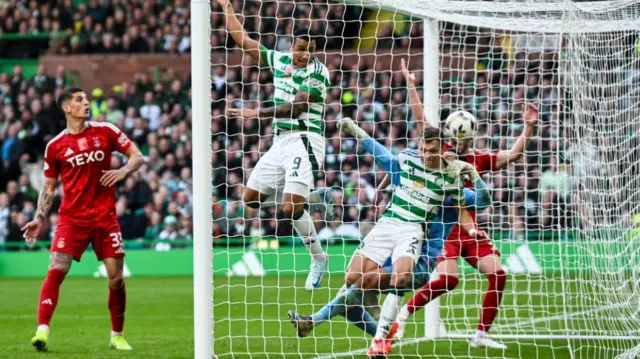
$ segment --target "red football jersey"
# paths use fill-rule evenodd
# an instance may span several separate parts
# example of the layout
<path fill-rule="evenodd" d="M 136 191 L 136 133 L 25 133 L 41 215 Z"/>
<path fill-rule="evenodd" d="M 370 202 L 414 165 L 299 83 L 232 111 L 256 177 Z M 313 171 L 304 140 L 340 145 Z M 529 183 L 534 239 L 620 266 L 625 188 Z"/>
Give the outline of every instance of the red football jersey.
<path fill-rule="evenodd" d="M 86 129 L 81 134 L 70 134 L 66 129 L 48 143 L 45 152 L 44 173 L 46 177 L 55 178 L 59 176 L 63 185 L 63 196 L 59 214 L 78 222 L 93 222 L 98 218 L 106 216 L 115 217 L 115 186 L 105 187 L 99 182 L 104 171 L 111 170 L 111 158 L 113 150 L 124 154 L 131 145 L 130 139 L 115 126 L 109 123 L 101 123 L 89 121 Z"/>
<path fill-rule="evenodd" d="M 497 161 L 498 153 L 494 152 L 475 150 L 471 150 L 474 152 L 463 156 L 459 156 L 460 160 L 473 164 L 480 175 L 499 169 L 496 165 Z M 452 230 L 448 238 L 451 239 L 472 239 L 461 227 L 456 224 Z M 475 223 L 476 220 L 476 211 L 469 211 L 469 212 Z M 445 150 L 449 150 L 452 146 L 448 144 L 445 144 Z M 471 189 L 472 184 L 467 183 L 467 187 Z"/>

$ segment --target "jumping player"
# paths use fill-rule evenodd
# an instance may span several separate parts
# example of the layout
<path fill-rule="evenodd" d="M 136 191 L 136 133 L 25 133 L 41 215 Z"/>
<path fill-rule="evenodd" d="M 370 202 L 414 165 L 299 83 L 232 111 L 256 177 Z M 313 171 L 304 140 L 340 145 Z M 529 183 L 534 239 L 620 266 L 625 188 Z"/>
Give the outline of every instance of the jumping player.
<path fill-rule="evenodd" d="M 124 252 L 121 231 L 115 211 L 115 184 L 137 170 L 144 162 L 141 152 L 118 128 L 108 123 L 89 122 L 89 102 L 84 91 L 79 88 L 67 88 L 60 93 L 56 103 L 65 114 L 67 128 L 48 143 L 45 150 L 44 184 L 39 196 L 35 218 L 22 228 L 27 243 L 33 243 L 40 234 L 41 227 L 52 205 L 59 176 L 63 186 L 64 195 L 59 212 L 59 219 L 52 242 L 49 268 L 40 292 L 38 312 L 38 325 L 35 336 L 30 343 L 39 351 L 47 351 L 49 338 L 49 325 L 58 301 L 60 287 L 74 260 L 79 262 L 90 242 L 98 260 L 103 260 L 107 271 L 109 291 L 108 306 L 111 317 L 111 330 L 110 347 L 119 350 L 133 350 L 123 336 L 124 317 L 126 301 L 125 283 L 123 278 Z M 111 157 L 113 150 L 128 156 L 127 165 L 118 169 L 111 169 Z"/>
<path fill-rule="evenodd" d="M 402 337 L 406 320 L 410 315 L 424 306 L 430 301 L 452 290 L 457 286 L 459 273 L 458 258 L 462 257 L 471 265 L 487 277 L 489 284 L 483 300 L 481 314 L 476 334 L 470 343 L 472 347 L 485 347 L 497 349 L 506 349 L 505 345 L 490 339 L 488 333 L 496 317 L 506 283 L 506 274 L 501 265 L 500 254 L 490 239 L 478 240 L 472 237 L 459 226 L 455 226 L 446 242 L 437 266 L 438 278 L 430 282 L 418 291 L 414 295 L 403 307 L 398 316 L 398 322 L 393 326 L 398 326 L 397 338 Z M 448 147 L 448 151 L 454 152 L 459 159 L 475 165 L 477 170 L 481 175 L 491 171 L 496 171 L 521 158 L 532 134 L 538 118 L 538 109 L 533 105 L 528 105 L 523 115 L 525 126 L 524 131 L 510 150 L 496 152 L 492 153 L 471 149 L 472 139 L 458 141 L 454 139 Z M 408 85 L 411 109 L 415 117 L 423 120 L 417 123 L 429 124 L 424 118 L 424 111 L 419 95 L 415 86 L 415 76 L 409 73 L 403 61 L 402 70 Z M 475 223 L 475 212 L 470 212 L 473 218 Z"/>
<path fill-rule="evenodd" d="M 315 184 L 315 176 L 323 166 L 325 155 L 324 120 L 324 106 L 329 84 L 329 71 L 314 54 L 316 47 L 316 37 L 309 29 L 299 28 L 294 31 L 290 52 L 281 52 L 268 49 L 249 37 L 234 12 L 231 0 L 217 0 L 224 11 L 228 30 L 235 41 L 247 54 L 272 71 L 275 90 L 274 95 L 275 107 L 256 109 L 245 108 L 228 110 L 229 115 L 246 118 L 273 119 L 274 142 L 266 154 L 262 156 L 250 175 L 243 198 L 246 205 L 256 209 L 266 202 L 279 202 L 284 217 L 292 219 L 294 228 L 311 254 L 312 263 L 305 285 L 307 292 L 319 288 L 327 263 L 327 255 L 322 248 L 311 216 L 304 207 L 306 201 L 312 206 L 322 202 L 325 209 L 325 220 L 332 221 L 333 211 L 331 191 L 325 187 L 311 192 Z"/>

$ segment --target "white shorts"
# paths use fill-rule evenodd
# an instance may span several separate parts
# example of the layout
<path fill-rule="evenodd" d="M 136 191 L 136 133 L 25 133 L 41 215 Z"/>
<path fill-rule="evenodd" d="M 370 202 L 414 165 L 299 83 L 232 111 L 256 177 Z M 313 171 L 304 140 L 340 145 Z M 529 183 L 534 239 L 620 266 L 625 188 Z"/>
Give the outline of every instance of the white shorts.
<path fill-rule="evenodd" d="M 411 257 L 416 263 L 420 256 L 424 237 L 424 232 L 423 228 L 420 224 L 405 222 L 392 218 L 382 217 L 364 239 L 355 254 L 361 256 L 371 259 L 381 267 L 390 256 L 394 264 L 399 257 Z"/>
<path fill-rule="evenodd" d="M 256 166 L 252 171 L 247 184 L 248 187 L 268 196 L 273 195 L 279 197 L 284 193 L 296 194 L 307 198 L 315 185 L 315 177 L 324 164 L 325 152 L 325 140 L 323 136 L 314 133 L 297 131 L 290 131 L 274 137 L 273 144 L 266 154 L 261 157 Z"/>

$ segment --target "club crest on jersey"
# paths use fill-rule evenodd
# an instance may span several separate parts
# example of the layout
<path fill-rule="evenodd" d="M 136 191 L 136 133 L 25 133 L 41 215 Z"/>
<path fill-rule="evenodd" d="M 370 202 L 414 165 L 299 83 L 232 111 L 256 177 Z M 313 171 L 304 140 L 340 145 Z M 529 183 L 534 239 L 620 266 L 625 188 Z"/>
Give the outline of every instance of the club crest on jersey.
<path fill-rule="evenodd" d="M 86 138 L 82 138 L 77 141 L 77 144 L 80 151 L 84 151 L 88 149 L 89 147 Z"/>
<path fill-rule="evenodd" d="M 64 248 L 65 244 L 65 239 L 64 237 L 60 237 L 59 239 L 58 237 L 57 246 L 59 248 Z"/>
<path fill-rule="evenodd" d="M 101 145 L 101 143 L 98 137 L 94 137 L 93 142 L 93 144 L 95 148 L 99 148 Z"/>

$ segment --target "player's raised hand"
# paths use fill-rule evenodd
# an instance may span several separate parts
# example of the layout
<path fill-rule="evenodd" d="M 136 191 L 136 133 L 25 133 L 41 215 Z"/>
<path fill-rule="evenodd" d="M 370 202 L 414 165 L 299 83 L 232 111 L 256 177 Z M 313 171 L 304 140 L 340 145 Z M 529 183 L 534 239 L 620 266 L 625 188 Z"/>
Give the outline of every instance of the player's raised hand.
<path fill-rule="evenodd" d="M 539 115 L 539 111 L 537 107 L 533 104 L 527 104 L 523 116 L 524 122 L 525 120 L 525 125 L 529 126 L 533 126 L 537 123 Z"/>
<path fill-rule="evenodd" d="M 216 0 L 216 2 L 223 8 L 221 9 L 225 9 L 227 7 L 228 1 L 229 0 Z"/>
<path fill-rule="evenodd" d="M 231 108 L 227 110 L 227 114 L 230 116 L 240 117 L 241 118 L 248 119 L 257 118 L 258 116 L 258 111 L 253 109 L 247 109 L 245 108 L 241 109 Z"/>
<path fill-rule="evenodd" d="M 401 59 L 401 67 L 403 75 L 408 85 L 412 86 L 416 85 L 415 84 L 416 79 L 414 74 L 409 72 L 404 59 L 405 58 Z"/>
<path fill-rule="evenodd" d="M 127 176 L 125 172 L 122 168 L 114 170 L 104 171 L 103 170 L 103 174 L 100 179 L 100 183 L 104 186 L 106 187 L 110 187 L 114 185 L 118 182 L 122 180 Z"/>
<path fill-rule="evenodd" d="M 468 233 L 471 237 L 476 239 L 479 240 L 485 240 L 489 239 L 488 235 L 484 230 L 474 229 L 473 229 L 468 232 Z"/>
<path fill-rule="evenodd" d="M 37 239 L 41 232 L 42 222 L 39 218 L 35 218 L 35 219 L 29 222 L 24 226 L 20 230 L 24 232 L 23 236 L 27 244 L 31 244 L 35 243 Z"/>

